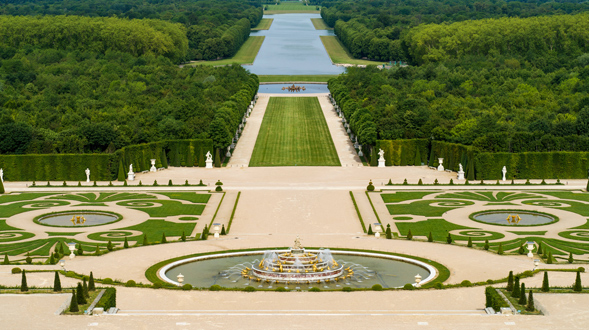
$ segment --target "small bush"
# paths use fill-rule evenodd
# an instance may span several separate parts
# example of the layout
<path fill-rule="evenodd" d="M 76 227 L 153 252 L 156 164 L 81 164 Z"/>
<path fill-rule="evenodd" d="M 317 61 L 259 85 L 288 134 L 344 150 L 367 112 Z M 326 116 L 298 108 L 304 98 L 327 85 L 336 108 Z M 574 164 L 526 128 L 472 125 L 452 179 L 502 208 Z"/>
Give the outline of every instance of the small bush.
<path fill-rule="evenodd" d="M 389 181 L 387 184 L 388 185 L 393 185 L 392 181 L 390 178 Z"/>
<path fill-rule="evenodd" d="M 444 286 L 443 283 L 439 282 L 436 282 L 434 285 L 435 288 L 438 289 L 443 289 Z"/>
<path fill-rule="evenodd" d="M 14 268 L 12 268 L 11 273 L 14 274 L 19 274 L 23 271 L 20 268 L 16 267 Z"/>
<path fill-rule="evenodd" d="M 472 285 L 472 284 L 469 280 L 465 280 L 461 282 L 460 286 L 465 287 L 471 287 Z"/>
<path fill-rule="evenodd" d="M 126 282 L 125 287 L 134 287 L 136 286 L 136 282 L 134 280 L 130 280 Z"/>
<path fill-rule="evenodd" d="M 318 292 L 322 291 L 320 289 L 316 287 L 313 287 L 309 289 L 309 292 Z"/>
<path fill-rule="evenodd" d="M 193 289 L 192 285 L 187 283 L 188 284 L 184 284 L 182 287 L 182 290 L 188 291 Z"/>
<path fill-rule="evenodd" d="M 583 267 L 579 267 L 578 270 L 580 272 L 585 272 L 585 268 Z"/>
<path fill-rule="evenodd" d="M 351 292 L 354 290 L 350 287 L 343 287 L 342 290 L 344 292 Z"/>
<path fill-rule="evenodd" d="M 449 184 L 450 185 L 454 185 L 453 179 L 451 177 Z"/>
<path fill-rule="evenodd" d="M 494 280 L 490 279 L 489 279 L 485 282 L 488 284 L 494 284 Z"/>
<path fill-rule="evenodd" d="M 247 292 L 255 292 L 256 290 L 256 288 L 252 286 L 248 286 L 244 288 L 244 291 Z"/>
<path fill-rule="evenodd" d="M 404 185 L 408 185 L 408 183 L 407 179 L 404 179 L 403 184 Z"/>
<path fill-rule="evenodd" d="M 404 285 L 403 288 L 405 290 L 414 290 L 415 288 L 412 284 L 408 283 Z"/>
<path fill-rule="evenodd" d="M 155 289 L 158 289 L 162 287 L 162 284 L 158 282 L 156 283 L 155 283 L 151 286 Z"/>
<path fill-rule="evenodd" d="M 374 191 L 375 189 L 375 188 L 372 181 L 369 181 L 369 183 L 367 187 L 367 191 Z"/>
<path fill-rule="evenodd" d="M 173 183 L 171 179 L 170 179 L 168 183 L 168 186 L 173 186 Z"/>
<path fill-rule="evenodd" d="M 423 182 L 421 178 L 420 178 L 418 182 L 418 185 L 423 185 Z"/>
<path fill-rule="evenodd" d="M 219 291 L 221 290 L 221 286 L 217 285 L 213 285 L 208 289 L 211 291 Z"/>
<path fill-rule="evenodd" d="M 436 178 L 434 182 L 434 185 L 439 185 L 439 182 L 437 178 Z"/>
<path fill-rule="evenodd" d="M 288 292 L 289 290 L 284 287 L 278 287 L 274 290 L 277 292 Z"/>
<path fill-rule="evenodd" d="M 383 289 L 382 285 L 378 284 L 374 284 L 376 285 L 373 285 L 371 289 L 374 291 L 382 291 Z"/>
<path fill-rule="evenodd" d="M 221 186 L 217 186 L 215 189 L 216 192 L 222 192 L 223 190 Z"/>

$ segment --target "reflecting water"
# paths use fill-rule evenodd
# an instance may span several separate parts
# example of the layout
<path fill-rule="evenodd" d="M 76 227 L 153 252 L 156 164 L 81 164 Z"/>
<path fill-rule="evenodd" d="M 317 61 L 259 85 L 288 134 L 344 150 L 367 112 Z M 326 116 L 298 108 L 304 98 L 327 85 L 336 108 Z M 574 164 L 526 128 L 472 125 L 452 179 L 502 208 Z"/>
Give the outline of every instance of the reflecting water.
<path fill-rule="evenodd" d="M 118 220 L 118 217 L 114 215 L 106 213 L 73 212 L 71 213 L 57 214 L 53 215 L 49 215 L 38 220 L 42 224 L 54 226 L 61 226 L 80 227 L 98 225 L 109 223 Z"/>
<path fill-rule="evenodd" d="M 419 266 L 405 262 L 388 259 L 363 256 L 343 255 L 334 254 L 333 257 L 342 265 L 358 264 L 365 267 L 370 276 L 343 281 L 326 283 L 296 284 L 273 283 L 259 282 L 238 276 L 222 276 L 221 273 L 237 265 L 251 268 L 252 264 L 258 264 L 262 258 L 262 253 L 257 255 L 237 256 L 211 259 L 187 263 L 171 269 L 165 273 L 168 278 L 175 280 L 179 273 L 185 276 L 184 283 L 188 283 L 196 287 L 209 287 L 213 285 L 219 285 L 225 287 L 240 287 L 253 286 L 257 288 L 269 289 L 286 286 L 290 289 L 297 289 L 306 290 L 312 287 L 317 287 L 321 289 L 336 289 L 345 286 L 356 288 L 370 288 L 375 284 L 379 284 L 386 288 L 403 286 L 408 283 L 414 283 L 414 276 L 419 273 L 424 279 L 430 274 L 427 270 Z"/>
<path fill-rule="evenodd" d="M 328 89 L 326 84 L 308 84 L 302 83 L 304 84 L 295 84 L 293 85 L 301 87 L 300 91 L 296 92 L 292 92 L 287 89 L 290 87 L 294 84 L 263 84 L 259 86 L 259 93 L 276 93 L 295 94 L 318 93 L 329 93 L 329 89 Z M 302 90 L 302 87 L 305 87 L 305 90 Z"/>
<path fill-rule="evenodd" d="M 263 75 L 303 75 L 326 74 L 338 74 L 344 72 L 344 68 L 333 65 L 319 37 L 323 35 L 334 35 L 332 30 L 315 30 L 310 18 L 320 18 L 320 14 L 279 14 L 277 15 L 264 15 L 264 18 L 274 18 L 273 22 L 269 30 L 252 31 L 250 36 L 265 36 L 265 39 L 255 60 L 253 65 L 244 65 L 245 68 L 256 74 Z"/>
<path fill-rule="evenodd" d="M 527 225 L 536 225 L 552 223 L 554 219 L 548 216 L 540 214 L 534 213 L 514 211 L 499 211 L 495 212 L 481 213 L 473 216 L 474 219 L 491 224 L 510 225 L 518 226 Z"/>

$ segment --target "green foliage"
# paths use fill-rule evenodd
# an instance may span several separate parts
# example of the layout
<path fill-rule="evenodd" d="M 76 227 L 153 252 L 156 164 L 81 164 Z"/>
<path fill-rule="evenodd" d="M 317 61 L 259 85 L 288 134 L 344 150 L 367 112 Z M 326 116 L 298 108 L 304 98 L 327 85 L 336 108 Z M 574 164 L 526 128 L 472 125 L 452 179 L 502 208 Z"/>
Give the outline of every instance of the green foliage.
<path fill-rule="evenodd" d="M 69 311 L 70 312 L 74 313 L 79 312 L 79 308 L 78 301 L 76 293 L 76 290 L 72 290 L 72 297 L 70 302 Z"/>
<path fill-rule="evenodd" d="M 87 283 L 85 277 L 83 279 L 82 290 L 85 298 L 89 298 L 89 295 Z"/>
<path fill-rule="evenodd" d="M 410 229 L 409 229 L 407 233 L 406 239 L 408 240 L 412 240 L 413 236 Z"/>
<path fill-rule="evenodd" d="M 186 236 L 184 231 L 182 231 L 182 234 L 180 240 L 184 242 L 186 241 Z"/>
<path fill-rule="evenodd" d="M 533 295 L 533 291 L 531 290 L 530 289 L 529 294 L 527 301 L 528 301 L 526 308 L 527 311 L 531 312 L 535 311 L 534 300 Z"/>
<path fill-rule="evenodd" d="M 160 243 L 167 243 L 167 241 L 165 233 L 166 232 L 162 233 L 162 237 Z"/>
<path fill-rule="evenodd" d="M 88 285 L 88 290 L 91 291 L 95 291 L 95 284 L 93 274 L 93 272 L 90 272 L 89 280 Z"/>
<path fill-rule="evenodd" d="M 125 287 L 134 287 L 136 286 L 136 282 L 133 280 L 129 280 L 125 283 Z"/>
<path fill-rule="evenodd" d="M 408 283 L 404 285 L 403 288 L 405 290 L 414 290 L 415 288 L 412 284 Z"/>
<path fill-rule="evenodd" d="M 371 192 L 375 190 L 375 188 L 372 182 L 373 181 L 370 181 L 366 189 Z"/>
<path fill-rule="evenodd" d="M 581 280 L 580 273 L 578 270 L 576 274 L 576 279 L 574 284 L 573 287 L 573 291 L 577 292 L 581 292 L 582 290 L 582 285 Z"/>
<path fill-rule="evenodd" d="M 214 161 L 214 166 L 217 167 L 221 167 L 221 162 L 219 149 L 217 148 L 215 152 Z"/>
<path fill-rule="evenodd" d="M 567 262 L 568 261 L 569 264 L 572 264 L 574 261 L 573 254 L 571 251 L 569 255 Z"/>
<path fill-rule="evenodd" d="M 431 230 L 428 235 L 428 242 L 433 242 L 433 236 Z"/>
<path fill-rule="evenodd" d="M 372 229 L 371 225 L 369 225 L 368 228 L 367 234 L 370 235 L 374 235 L 374 233 Z"/>
<path fill-rule="evenodd" d="M 471 247 L 473 246 L 472 242 L 472 238 L 470 236 L 467 243 L 467 247 Z"/>
<path fill-rule="evenodd" d="M 221 286 L 217 285 L 213 285 L 208 289 L 211 291 L 219 291 L 221 290 Z"/>
<path fill-rule="evenodd" d="M 147 238 L 147 234 L 144 234 L 143 237 L 143 241 L 142 245 L 145 246 L 149 245 L 148 239 Z"/>
<path fill-rule="evenodd" d="M 508 277 L 507 285 L 506 287 L 506 291 L 510 292 L 513 291 L 514 281 L 513 271 L 510 271 Z"/>
<path fill-rule="evenodd" d="M 525 306 L 527 303 L 526 294 L 525 283 L 521 283 L 520 296 L 519 301 L 518 299 L 518 304 Z"/>
<path fill-rule="evenodd" d="M 460 286 L 465 287 L 471 287 L 472 285 L 472 283 L 468 280 L 463 280 L 460 285 Z"/>
<path fill-rule="evenodd" d="M 5 193 L 5 189 L 3 184 L 3 180 L 0 180 L 0 194 L 4 194 Z"/>
<path fill-rule="evenodd" d="M 16 267 L 15 267 L 13 268 L 12 268 L 11 272 L 12 274 L 16 274 L 21 273 L 22 270 L 20 268 Z"/>
<path fill-rule="evenodd" d="M 129 248 L 129 245 L 127 237 L 125 237 L 124 240 L 123 248 Z"/>
<path fill-rule="evenodd" d="M 246 286 L 243 291 L 246 292 L 255 292 L 256 290 L 256 288 L 252 286 Z M 313 292 L 312 289 L 313 289 L 312 287 L 309 291 Z"/>
<path fill-rule="evenodd" d="M 390 224 L 387 224 L 387 227 L 385 232 L 386 234 L 386 239 L 390 239 L 394 238 L 392 236 L 392 232 L 390 226 Z"/>
<path fill-rule="evenodd" d="M 186 283 L 187 284 L 185 284 L 182 286 L 182 290 L 187 291 L 193 290 L 191 289 L 193 288 L 191 284 Z"/>
<path fill-rule="evenodd" d="M 395 166 L 399 165 L 403 166 L 408 165 L 414 165 L 419 166 L 422 162 L 427 164 L 428 144 L 429 140 L 423 139 L 414 139 L 410 140 L 377 140 L 375 146 L 376 150 L 380 149 L 384 150 L 385 166 Z M 352 130 L 359 132 L 359 139 L 360 141 L 364 132 L 353 128 L 355 127 L 359 127 L 363 125 L 370 125 L 371 123 L 368 118 L 364 118 L 365 122 L 359 120 L 355 120 L 351 113 L 348 116 L 349 110 L 346 114 L 347 107 L 343 106 L 342 107 L 347 118 L 351 118 L 350 123 Z M 367 131 L 365 134 L 369 134 Z"/>
<path fill-rule="evenodd" d="M 446 240 L 447 243 L 450 244 L 454 241 L 453 240 L 452 237 L 450 233 L 448 233 Z"/>
<path fill-rule="evenodd" d="M 375 284 L 370 288 L 374 291 L 382 291 L 383 289 L 382 285 L 378 284 Z"/>
<path fill-rule="evenodd" d="M 2 263 L 4 265 L 9 265 L 10 263 L 8 256 L 8 254 L 5 254 L 4 259 Z"/>
<path fill-rule="evenodd" d="M 87 303 L 86 296 L 85 298 L 83 287 L 81 283 L 79 281 L 76 288 L 76 296 L 78 305 L 83 305 Z"/>
<path fill-rule="evenodd" d="M 542 286 L 541 291 L 544 292 L 549 292 L 550 288 L 549 284 L 548 273 L 547 271 L 544 271 Z"/>
<path fill-rule="evenodd" d="M 502 243 L 500 241 L 499 246 L 497 252 L 497 254 L 502 255 L 504 254 Z"/>
<path fill-rule="evenodd" d="M 418 182 L 418 185 L 423 185 L 423 182 L 421 178 L 420 178 Z"/>
<path fill-rule="evenodd" d="M 514 280 L 514 284 L 513 289 L 511 293 L 511 296 L 514 298 L 519 298 L 520 296 L 520 280 L 518 276 L 515 276 Z"/>
<path fill-rule="evenodd" d="M 28 288 L 26 276 L 26 271 L 24 270 L 22 270 L 21 284 L 20 289 L 21 292 L 27 292 L 28 290 Z"/>
<path fill-rule="evenodd" d="M 114 247 L 111 240 L 108 240 L 107 246 L 107 250 L 109 251 L 113 251 L 114 249 Z"/>
<path fill-rule="evenodd" d="M 97 307 L 101 307 L 105 309 L 103 310 L 107 310 L 112 307 L 116 307 L 116 289 L 112 287 L 108 287 L 110 288 L 106 288 L 105 294 L 102 297 L 96 306 Z"/>
<path fill-rule="evenodd" d="M 221 235 L 226 235 L 226 232 L 224 224 L 223 223 L 222 228 L 220 234 Z"/>

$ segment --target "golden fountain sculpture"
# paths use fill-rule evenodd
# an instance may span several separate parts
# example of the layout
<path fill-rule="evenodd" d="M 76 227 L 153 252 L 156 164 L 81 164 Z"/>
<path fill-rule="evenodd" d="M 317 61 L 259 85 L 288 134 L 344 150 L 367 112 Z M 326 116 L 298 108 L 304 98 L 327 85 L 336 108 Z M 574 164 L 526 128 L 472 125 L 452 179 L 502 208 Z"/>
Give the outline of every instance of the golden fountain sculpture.
<path fill-rule="evenodd" d="M 74 226 L 78 224 L 84 224 L 86 222 L 86 218 L 85 220 L 84 216 L 76 216 L 74 215 L 70 221 L 72 222 Z"/>
<path fill-rule="evenodd" d="M 520 216 L 516 214 L 517 215 L 508 215 L 507 219 L 506 219 L 508 223 L 513 224 L 517 224 L 521 221 L 521 217 Z"/>

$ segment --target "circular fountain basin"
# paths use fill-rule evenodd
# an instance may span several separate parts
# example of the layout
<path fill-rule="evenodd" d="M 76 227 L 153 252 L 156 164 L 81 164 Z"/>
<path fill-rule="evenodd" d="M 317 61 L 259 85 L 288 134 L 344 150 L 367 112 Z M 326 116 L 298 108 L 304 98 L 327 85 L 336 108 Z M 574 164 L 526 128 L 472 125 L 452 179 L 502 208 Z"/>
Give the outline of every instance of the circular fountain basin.
<path fill-rule="evenodd" d="M 471 215 L 471 219 L 481 222 L 494 225 L 521 226 L 531 226 L 544 225 L 556 222 L 558 218 L 554 216 L 540 212 L 516 210 L 496 210 L 494 211 L 484 211 L 475 213 Z"/>
<path fill-rule="evenodd" d="M 426 263 L 414 259 L 386 254 L 348 251 L 330 251 L 335 261 L 345 269 L 350 268 L 355 270 L 353 276 L 343 279 L 325 281 L 327 278 L 312 278 L 312 272 L 301 274 L 302 278 L 296 278 L 296 274 L 289 273 L 285 270 L 282 274 L 289 279 L 282 281 L 244 277 L 242 273 L 246 268 L 253 269 L 262 261 L 265 251 L 260 250 L 217 254 L 189 258 L 170 263 L 159 270 L 158 274 L 161 279 L 171 284 L 178 285 L 177 276 L 181 273 L 184 277 L 184 282 L 196 287 L 208 287 L 215 285 L 230 288 L 243 288 L 247 286 L 252 286 L 261 289 L 271 289 L 279 287 L 286 287 L 290 289 L 305 290 L 315 287 L 322 289 L 337 289 L 345 286 L 355 288 L 370 288 L 376 284 L 380 284 L 384 288 L 390 288 L 401 287 L 408 283 L 415 284 L 415 275 L 419 274 L 422 278 L 421 285 L 431 281 L 438 275 L 436 268 Z M 310 252 L 317 252 L 321 250 L 306 250 Z M 277 254 L 288 250 L 278 250 Z"/>
<path fill-rule="evenodd" d="M 85 227 L 102 225 L 112 223 L 118 221 L 123 218 L 118 214 L 109 212 L 91 211 L 69 211 L 67 212 L 63 212 L 47 214 L 36 218 L 35 222 L 46 226 L 69 227 Z"/>

